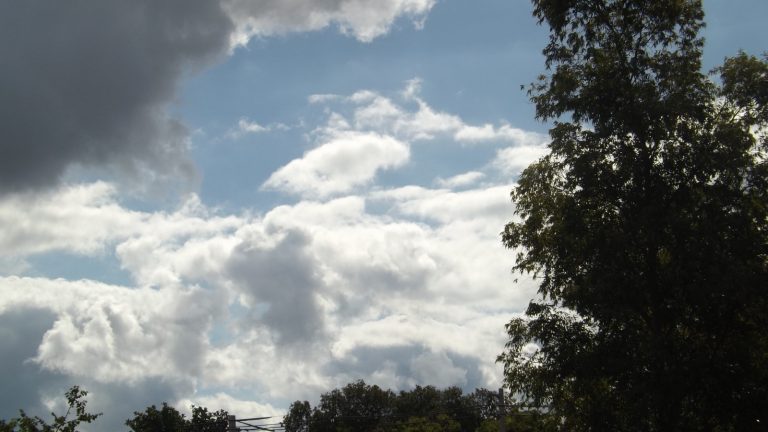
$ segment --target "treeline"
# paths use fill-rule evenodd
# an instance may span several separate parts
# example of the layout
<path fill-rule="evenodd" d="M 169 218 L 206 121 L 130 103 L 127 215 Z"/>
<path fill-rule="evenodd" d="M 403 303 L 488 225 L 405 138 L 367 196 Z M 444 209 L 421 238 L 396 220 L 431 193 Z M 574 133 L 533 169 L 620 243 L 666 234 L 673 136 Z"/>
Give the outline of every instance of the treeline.
<path fill-rule="evenodd" d="M 440 389 L 431 386 L 416 386 L 413 390 L 396 393 L 358 380 L 339 389 L 322 394 L 318 406 L 312 407 L 308 401 L 297 401 L 292 404 L 283 421 L 286 432 L 377 431 L 426 432 L 499 431 L 499 415 L 503 416 L 507 431 L 540 431 L 555 430 L 553 420 L 546 415 L 536 411 L 522 409 L 507 398 L 501 402 L 498 393 L 485 389 L 478 389 L 466 395 L 458 386 Z"/>
<path fill-rule="evenodd" d="M 192 416 L 188 417 L 175 408 L 163 403 L 160 409 L 153 405 L 140 412 L 134 412 L 134 417 L 125 421 L 125 425 L 133 432 L 225 432 L 227 428 L 227 412 L 223 410 L 213 412 L 204 407 L 192 406 L 191 410 Z M 0 419 L 0 432 L 79 432 L 81 425 L 91 423 L 98 419 L 102 414 L 95 414 L 87 412 L 87 391 L 74 386 L 65 395 L 68 405 L 68 409 L 64 415 L 51 414 L 52 418 L 48 421 L 38 416 L 30 416 L 23 410 L 19 410 L 19 416 L 8 420 Z"/>
<path fill-rule="evenodd" d="M 500 400 L 498 393 L 485 389 L 478 389 L 466 395 L 458 386 L 440 389 L 431 386 L 416 386 L 413 390 L 396 392 L 367 384 L 361 380 L 323 394 L 318 405 L 313 408 L 308 401 L 297 401 L 292 404 L 282 423 L 285 432 L 367 432 L 371 431 L 424 432 L 489 432 L 499 430 L 499 419 L 503 418 L 506 431 L 513 432 L 556 431 L 555 418 L 538 411 L 521 409 L 508 398 Z M 211 411 L 204 407 L 193 406 L 189 417 L 164 402 L 159 408 L 153 405 L 140 412 L 134 412 L 134 416 L 124 423 L 131 432 L 226 432 L 228 414 L 225 410 Z M 0 419 L 0 432 L 79 432 L 81 425 L 94 422 L 102 415 L 87 412 L 86 392 L 75 386 L 66 393 L 68 409 L 65 415 L 52 414 L 51 421 L 29 416 L 21 409 L 18 417 L 7 420 Z"/>

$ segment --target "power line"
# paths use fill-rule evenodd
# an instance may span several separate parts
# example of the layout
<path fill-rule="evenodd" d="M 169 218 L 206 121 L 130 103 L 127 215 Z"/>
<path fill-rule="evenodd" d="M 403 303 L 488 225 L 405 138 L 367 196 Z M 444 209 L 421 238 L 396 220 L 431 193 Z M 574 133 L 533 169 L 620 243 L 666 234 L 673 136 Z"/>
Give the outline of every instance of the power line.
<path fill-rule="evenodd" d="M 274 416 L 250 417 L 249 418 L 237 419 L 235 415 L 229 415 L 227 419 L 227 432 L 265 431 L 277 432 L 286 430 L 282 422 L 264 422 L 264 420 L 268 420 L 274 418 Z"/>

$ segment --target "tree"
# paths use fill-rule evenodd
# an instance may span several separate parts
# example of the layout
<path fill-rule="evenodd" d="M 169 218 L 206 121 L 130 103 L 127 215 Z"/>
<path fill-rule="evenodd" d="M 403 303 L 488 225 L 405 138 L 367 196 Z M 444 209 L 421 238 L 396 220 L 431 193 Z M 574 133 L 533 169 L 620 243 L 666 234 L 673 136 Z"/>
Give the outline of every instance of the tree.
<path fill-rule="evenodd" d="M 211 412 L 205 407 L 192 406 L 192 417 L 189 419 L 175 408 L 164 402 L 159 410 L 154 404 L 141 412 L 135 412 L 133 418 L 126 421 L 126 425 L 134 432 L 224 432 L 227 427 L 227 412 L 222 410 Z"/>
<path fill-rule="evenodd" d="M 40 417 L 29 417 L 22 409 L 18 418 L 15 418 L 8 421 L 0 420 L 0 432 L 78 432 L 79 426 L 83 423 L 90 423 L 97 419 L 101 414 L 91 414 L 86 411 L 87 402 L 85 398 L 88 392 L 79 388 L 78 386 L 74 386 L 65 393 L 68 405 L 68 411 L 62 416 L 51 413 L 53 421 L 49 424 Z M 73 413 L 74 417 L 70 417 Z"/>
<path fill-rule="evenodd" d="M 311 406 L 308 401 L 294 401 L 291 405 L 283 420 L 283 424 L 287 432 L 305 432 L 309 431 L 312 413 Z"/>
<path fill-rule="evenodd" d="M 309 429 L 313 431 L 372 431 L 376 429 L 380 422 L 391 417 L 395 394 L 389 390 L 384 390 L 375 385 L 367 385 L 364 381 L 360 380 L 349 384 L 341 389 L 335 389 L 321 396 L 319 405 L 313 410 Z"/>
<path fill-rule="evenodd" d="M 126 421 L 126 425 L 134 432 L 179 432 L 187 430 L 188 422 L 184 415 L 175 408 L 163 403 L 161 408 L 159 409 L 154 405 L 147 407 L 144 412 L 135 412 L 133 418 Z"/>
<path fill-rule="evenodd" d="M 567 430 L 753 430 L 768 422 L 768 268 L 768 139 L 768 63 L 742 52 L 719 67 L 720 83 L 711 82 L 701 70 L 703 12 L 700 0 L 533 0 L 535 17 L 550 27 L 550 41 L 543 51 L 549 73 L 528 89 L 540 120 L 554 120 L 549 154 L 525 169 L 511 195 L 517 217 L 501 233 L 505 246 L 519 249 L 515 270 L 533 274 L 539 281 L 539 298 L 531 302 L 524 318 L 514 319 L 506 326 L 510 339 L 499 360 L 504 364 L 507 384 L 527 402 L 548 408 Z"/>
<path fill-rule="evenodd" d="M 321 395 L 320 402 L 314 409 L 307 401 L 293 403 L 283 421 L 286 432 L 377 431 L 477 431 L 487 419 L 496 422 L 498 414 L 497 394 L 481 388 L 466 396 L 458 386 L 440 389 L 431 386 L 417 386 L 410 390 L 397 393 L 366 384 L 362 381 L 356 381 L 340 389 L 336 389 Z M 542 416 L 537 413 L 522 423 L 511 421 L 509 425 L 544 425 L 540 420 Z M 510 412 L 518 412 L 515 407 L 511 407 Z"/>
<path fill-rule="evenodd" d="M 460 432 L 462 429 L 460 423 L 446 414 L 438 414 L 432 419 L 425 417 L 409 417 L 406 421 L 400 422 L 392 429 L 385 429 L 388 430 L 394 430 L 404 432 Z"/>

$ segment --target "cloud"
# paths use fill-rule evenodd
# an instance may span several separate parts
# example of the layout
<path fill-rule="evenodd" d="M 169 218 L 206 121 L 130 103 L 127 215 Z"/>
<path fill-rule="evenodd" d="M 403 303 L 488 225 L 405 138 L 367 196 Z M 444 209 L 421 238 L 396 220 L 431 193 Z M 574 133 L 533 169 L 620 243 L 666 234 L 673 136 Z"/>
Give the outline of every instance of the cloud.
<path fill-rule="evenodd" d="M 427 14 L 435 4 L 436 0 L 266 0 L 256 2 L 246 0 L 227 0 L 224 5 L 237 25 L 237 29 L 232 38 L 233 45 L 245 45 L 250 38 L 284 34 L 291 32 L 316 31 L 336 24 L 342 33 L 350 35 L 363 42 L 368 42 L 387 33 L 396 19 L 402 16 L 411 19 L 417 27 L 421 27 Z"/>
<path fill-rule="evenodd" d="M 507 124 L 475 126 L 467 124 L 458 116 L 435 110 L 419 96 L 422 81 L 417 78 L 408 81 L 400 94 L 404 102 L 417 105 L 412 110 L 374 91 L 362 90 L 347 96 L 324 94 L 311 95 L 307 100 L 312 104 L 338 104 L 351 106 L 351 121 L 337 111 L 329 111 L 326 125 L 312 132 L 319 137 L 320 144 L 273 173 L 263 185 L 262 189 L 279 191 L 312 199 L 323 199 L 353 192 L 360 187 L 371 183 L 379 171 L 402 167 L 410 159 L 410 145 L 416 142 L 434 140 L 440 137 L 463 144 L 484 142 L 513 144 L 508 150 L 500 151 L 492 166 L 505 175 L 516 174 L 514 163 L 525 163 L 528 154 L 542 154 L 547 142 L 544 135 L 515 128 Z M 478 170 L 448 179 L 437 179 L 438 185 L 452 188 L 470 185 L 486 175 Z"/>
<path fill-rule="evenodd" d="M 317 293 L 322 291 L 322 279 L 317 270 L 318 266 L 306 252 L 309 240 L 306 235 L 298 231 L 286 231 L 274 245 L 263 245 L 253 241 L 240 243 L 231 254 L 225 271 L 244 295 L 247 307 L 251 310 L 252 319 L 272 329 L 276 335 L 276 339 L 280 344 L 309 343 L 323 335 L 323 318 L 315 297 Z M 259 305 L 265 305 L 267 310 L 262 310 Z"/>
<path fill-rule="evenodd" d="M 182 394 L 189 392 L 189 386 L 166 379 L 139 380 L 133 383 L 106 383 L 94 381 L 91 377 L 73 376 L 43 368 L 34 359 L 44 335 L 54 323 L 57 315 L 50 310 L 18 305 L 0 313 L 0 341 L 4 349 L 0 352 L 0 367 L 3 372 L 3 391 L 0 395 L 0 418 L 6 419 L 18 416 L 18 409 L 22 408 L 30 415 L 36 415 L 48 420 L 51 412 L 62 414 L 66 411 L 63 393 L 74 384 L 88 391 L 88 412 L 103 413 L 94 425 L 99 430 L 120 430 L 133 411 L 139 411 L 152 404 L 175 400 Z"/>
<path fill-rule="evenodd" d="M 440 177 L 436 179 L 436 183 L 441 187 L 454 188 L 468 186 L 473 184 L 485 177 L 484 173 L 476 171 L 471 171 L 465 173 L 450 177 L 445 179 Z"/>
<path fill-rule="evenodd" d="M 232 132 L 238 137 L 250 133 L 257 133 L 266 132 L 270 130 L 268 126 L 266 127 L 254 122 L 249 121 L 243 118 L 238 121 L 237 131 Z"/>
<path fill-rule="evenodd" d="M 0 288 L 3 293 L 0 303 L 0 313 L 18 308 L 32 308 L 48 310 L 56 314 L 56 319 L 43 336 L 34 360 L 45 369 L 94 379 L 101 382 L 132 382 L 143 377 L 185 377 L 198 373 L 207 341 L 205 333 L 213 318 L 220 311 L 222 296 L 196 288 L 153 290 L 113 286 L 90 281 L 67 281 L 38 278 L 0 277 Z"/>
<path fill-rule="evenodd" d="M 200 276 L 212 271 L 212 266 L 225 258 L 223 252 L 231 249 L 236 241 L 225 236 L 244 223 L 239 216 L 220 216 L 206 209 L 195 195 L 188 196 L 175 211 L 148 213 L 129 210 L 119 204 L 115 185 L 101 182 L 87 184 L 61 187 L 44 193 L 17 193 L 0 198 L 0 221 L 6 229 L 0 232 L 0 259 L 8 263 L 10 271 L 13 265 L 22 270 L 29 268 L 24 259 L 30 256 L 54 252 L 61 252 L 89 256 L 117 255 L 124 269 L 132 273 L 133 279 L 143 286 L 179 285 L 178 273 Z"/>
<path fill-rule="evenodd" d="M 83 1 L 65 6 L 45 1 L 34 0 L 22 2 L 3 2 L 0 6 L 0 55 L 4 60 L 4 67 L 0 69 L 0 92 L 4 95 L 0 107 L 0 192 L 43 188 L 55 185 L 67 169 L 75 165 L 92 166 L 111 166 L 138 177 L 150 173 L 158 180 L 194 177 L 194 169 L 186 154 L 188 133 L 186 127 L 166 112 L 167 105 L 174 99 L 177 83 L 185 72 L 205 65 L 224 52 L 233 25 L 216 1 L 165 0 L 160 2 L 121 0 L 106 3 L 96 0 Z"/>
<path fill-rule="evenodd" d="M 401 93 L 402 98 L 405 100 L 418 100 L 421 91 L 421 87 L 423 82 L 422 79 L 417 77 L 409 80 L 406 82 L 406 86 Z"/>
<path fill-rule="evenodd" d="M 195 396 L 178 401 L 175 405 L 181 408 L 181 412 L 191 416 L 190 406 L 213 407 L 217 407 L 211 409 L 222 409 L 240 418 L 246 418 L 256 416 L 261 417 L 270 416 L 275 417 L 271 423 L 281 422 L 286 410 L 277 409 L 270 404 L 264 404 L 248 400 L 238 399 L 224 392 L 218 392 L 212 395 Z"/>
<path fill-rule="evenodd" d="M 239 139 L 248 134 L 257 134 L 271 132 L 277 130 L 283 131 L 291 129 L 289 128 L 291 127 L 282 123 L 277 123 L 266 125 L 262 125 L 254 121 L 251 121 L 246 118 L 241 118 L 238 122 L 236 127 L 232 129 L 226 134 L 228 138 L 235 139 Z"/>
<path fill-rule="evenodd" d="M 272 174 L 264 184 L 262 188 L 282 191 L 303 196 L 316 197 L 326 197 L 336 194 L 350 192 L 356 187 L 367 184 L 374 178 L 378 171 L 399 167 L 408 161 L 411 152 L 406 144 L 393 138 L 373 133 L 364 133 L 339 131 L 333 133 L 328 139 L 317 147 L 305 153 L 302 158 L 293 160 Z"/>
<path fill-rule="evenodd" d="M 334 94 L 313 94 L 307 97 L 307 101 L 311 104 L 315 104 L 326 103 L 337 100 L 341 98 L 341 96 Z"/>
<path fill-rule="evenodd" d="M 354 102 L 363 102 L 367 104 L 356 107 L 354 112 L 355 126 L 359 129 L 371 129 L 403 137 L 410 140 L 432 140 L 438 135 L 448 135 L 464 126 L 463 122 L 458 116 L 436 111 L 423 101 L 416 99 L 418 108 L 416 111 L 409 111 L 394 103 L 391 99 L 378 95 L 374 95 L 368 100 L 361 98 L 356 94 L 349 99 Z"/>
<path fill-rule="evenodd" d="M 50 382 L 81 382 L 94 387 L 106 405 L 127 397 L 141 410 L 157 396 L 184 406 L 193 401 L 212 407 L 269 412 L 359 378 L 400 389 L 419 384 L 497 387 L 502 373 L 494 361 L 505 340 L 503 325 L 514 313 L 521 313 L 535 292 L 535 283 L 525 278 L 513 285 L 509 272 L 514 254 L 501 246 L 498 233 L 512 214 L 509 174 L 539 149 L 538 135 L 517 132 L 506 123 L 471 126 L 457 116 L 433 108 L 419 97 L 420 80 L 413 80 L 393 99 L 368 89 L 346 96 L 317 96 L 314 103 L 328 105 L 326 123 L 307 134 L 316 146 L 273 173 L 262 188 L 297 196 L 297 201 L 272 208 L 228 214 L 206 206 L 196 195 L 185 195 L 176 209 L 133 211 L 120 201 L 116 186 L 103 182 L 64 186 L 41 193 L 12 193 L 0 198 L 0 221 L 6 228 L 0 235 L 0 262 L 21 266 L 27 258 L 55 252 L 94 256 L 111 255 L 132 281 L 121 286 L 87 279 L 69 280 L 42 278 L 31 263 L 30 277 L 12 276 L 0 278 L 0 319 L 16 310 L 42 311 L 28 347 L 27 366 Z M 381 172 L 411 164 L 411 148 L 427 140 L 442 140 L 464 150 L 456 136 L 461 132 L 467 142 L 488 142 L 487 163 L 453 176 L 436 178 L 434 188 L 416 184 L 389 187 L 375 182 Z M 271 127 L 244 118 L 238 128 L 258 134 Z M 27 395 L 29 400 L 48 401 L 53 393 Z M 17 327 L 17 316 L 5 321 Z"/>
<path fill-rule="evenodd" d="M 183 78 L 225 56 L 233 41 L 244 45 L 250 37 L 318 30 L 335 23 L 343 33 L 367 42 L 386 33 L 398 17 L 406 17 L 421 23 L 437 0 L 274 0 L 260 1 L 238 0 L 149 0 L 81 1 L 64 7 L 54 2 L 33 0 L 21 2 L 3 2 L 0 6 L 0 56 L 4 61 L 0 73 L 0 154 L 0 194 L 22 190 L 39 190 L 55 186 L 70 169 L 107 169 L 134 181 L 161 184 L 189 183 L 198 177 L 188 153 L 189 129 L 168 111 L 169 105 L 175 101 L 177 88 Z M 245 121 L 235 133 L 259 132 L 269 128 Z"/>
<path fill-rule="evenodd" d="M 517 147 L 510 147 L 499 150 L 490 165 L 503 173 L 517 175 L 530 164 L 536 161 L 548 153 L 549 149 L 545 146 L 541 145 L 524 145 Z"/>
<path fill-rule="evenodd" d="M 511 214 L 510 210 L 509 193 L 511 186 L 505 185 L 503 186 L 495 186 L 458 192 L 443 191 L 414 199 L 403 200 L 395 204 L 395 208 L 403 214 L 429 220 L 439 221 L 445 223 L 464 220 L 483 219 L 492 217 L 498 220 L 503 220 Z"/>
<path fill-rule="evenodd" d="M 348 352 L 342 357 L 335 358 L 326 368 L 327 373 L 341 377 L 342 385 L 365 376 L 367 382 L 397 391 L 410 389 L 417 385 L 434 385 L 442 388 L 455 385 L 467 388 L 482 386 L 482 376 L 476 359 L 464 357 L 455 353 L 434 352 L 420 344 L 403 344 L 384 347 L 370 346 L 359 346 Z"/>
<path fill-rule="evenodd" d="M 405 387 L 417 384 L 453 383 L 467 386 L 497 386 L 501 374 L 493 361 L 504 341 L 503 325 L 512 313 L 523 309 L 534 290 L 533 284 L 512 286 L 509 282 L 510 253 L 500 246 L 497 233 L 508 215 L 508 186 L 485 186 L 460 192 L 411 186 L 318 202 L 304 201 L 271 209 L 262 215 L 220 215 L 191 197 L 175 211 L 152 213 L 129 211 L 114 201 L 106 184 L 63 188 L 55 194 L 39 195 L 33 206 L 21 206 L 17 212 L 37 212 L 56 203 L 61 214 L 72 216 L 58 223 L 65 226 L 77 217 L 96 234 L 110 223 L 95 211 L 103 207 L 124 226 L 113 236 L 94 235 L 88 250 L 113 249 L 122 267 L 130 273 L 137 286 L 115 286 L 94 281 L 12 277 L 0 278 L 0 318 L 15 310 L 46 310 L 28 353 L 36 370 L 106 392 L 99 400 L 117 400 L 115 396 L 154 381 L 163 382 L 152 393 L 171 402 L 203 401 L 257 409 L 280 406 L 297 398 L 312 398 L 326 390 L 358 378 Z M 56 250 L 76 249 L 81 238 L 56 234 L 54 243 L 38 236 L 41 246 L 25 245 L 26 253 L 43 253 L 55 245 Z M 46 218 L 29 218 L 27 232 L 45 232 Z M 437 376 L 426 367 L 431 361 L 443 366 Z M 147 396 L 135 399 L 137 404 L 162 403 Z M 368 203 L 388 210 L 371 213 Z M 380 352 L 380 362 L 366 353 Z"/>
<path fill-rule="evenodd" d="M 110 242 L 127 235 L 136 226 L 146 219 L 145 215 L 122 208 L 116 202 L 116 188 L 108 183 L 97 182 L 89 184 L 58 189 L 41 194 L 19 193 L 0 197 L 0 223 L 4 228 L 0 233 L 0 256 L 22 256 L 51 251 L 67 251 L 82 254 L 95 254 L 104 250 L 104 246 Z"/>
<path fill-rule="evenodd" d="M 452 140 L 461 144 L 497 143 L 528 147 L 543 147 L 549 142 L 546 135 L 517 128 L 505 123 L 496 126 L 492 124 L 474 125 L 468 124 L 460 116 L 435 109 L 420 97 L 422 81 L 419 77 L 406 81 L 404 88 L 398 94 L 399 100 L 384 96 L 378 92 L 370 90 L 360 90 L 349 96 L 331 95 L 326 94 L 310 96 L 309 102 L 313 104 L 334 104 L 345 103 L 352 106 L 350 117 L 354 120 L 351 124 L 337 112 L 332 113 L 337 123 L 342 124 L 359 131 L 371 131 L 395 137 L 408 142 L 428 141 L 440 138 Z"/>
<path fill-rule="evenodd" d="M 467 370 L 456 366 L 452 360 L 444 353 L 437 353 L 425 352 L 418 356 L 411 359 L 411 368 L 416 379 L 420 382 L 428 382 L 437 387 L 464 386 L 467 384 Z"/>
<path fill-rule="evenodd" d="M 496 127 L 490 124 L 486 124 L 482 126 L 474 126 L 464 125 L 456 131 L 454 137 L 457 141 L 471 143 L 494 141 L 513 143 L 517 146 L 534 148 L 547 146 L 549 140 L 547 135 L 523 130 L 506 124 Z"/>

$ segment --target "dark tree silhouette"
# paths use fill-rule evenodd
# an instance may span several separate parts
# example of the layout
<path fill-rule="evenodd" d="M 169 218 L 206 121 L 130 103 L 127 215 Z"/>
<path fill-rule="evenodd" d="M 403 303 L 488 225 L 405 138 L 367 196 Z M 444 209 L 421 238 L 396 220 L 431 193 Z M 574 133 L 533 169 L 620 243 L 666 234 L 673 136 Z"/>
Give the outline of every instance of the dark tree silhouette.
<path fill-rule="evenodd" d="M 544 50 L 548 73 L 529 88 L 539 119 L 552 120 L 550 153 L 526 169 L 512 193 L 517 218 L 502 233 L 504 245 L 519 251 L 515 269 L 538 277 L 540 298 L 530 303 L 525 318 L 512 320 L 507 327 L 510 339 L 499 360 L 504 363 L 508 385 L 531 403 L 546 407 L 561 419 L 566 430 L 753 430 L 768 422 L 768 260 L 768 177 L 766 129 L 768 123 L 768 67 L 766 61 L 741 53 L 718 68 L 719 82 L 712 82 L 701 70 L 703 11 L 699 0 L 533 0 L 534 15 L 551 29 L 549 43 Z"/>

